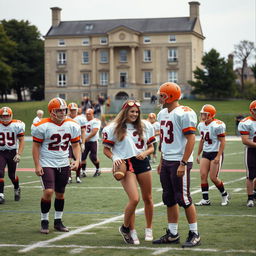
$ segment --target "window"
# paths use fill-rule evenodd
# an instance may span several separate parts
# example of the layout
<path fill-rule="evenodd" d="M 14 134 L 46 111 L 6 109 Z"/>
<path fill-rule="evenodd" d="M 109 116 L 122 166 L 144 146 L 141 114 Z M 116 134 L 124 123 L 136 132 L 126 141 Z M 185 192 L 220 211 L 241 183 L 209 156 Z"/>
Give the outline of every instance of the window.
<path fill-rule="evenodd" d="M 127 72 L 120 72 L 120 88 L 125 88 L 127 85 Z"/>
<path fill-rule="evenodd" d="M 100 43 L 101 45 L 105 45 L 108 44 L 108 38 L 107 37 L 104 37 L 100 38 Z"/>
<path fill-rule="evenodd" d="M 174 43 L 172 42 L 176 42 L 176 35 L 169 35 L 169 42 Z"/>
<path fill-rule="evenodd" d="M 151 92 L 144 92 L 144 99 L 151 99 Z"/>
<path fill-rule="evenodd" d="M 64 93 L 59 93 L 58 96 L 60 98 L 66 100 L 66 94 Z"/>
<path fill-rule="evenodd" d="M 100 63 L 108 63 L 108 51 L 105 50 L 101 50 L 100 53 Z"/>
<path fill-rule="evenodd" d="M 83 52 L 82 61 L 83 64 L 88 64 L 89 62 L 89 52 L 88 51 L 85 51 Z"/>
<path fill-rule="evenodd" d="M 58 43 L 59 46 L 65 46 L 65 40 L 64 39 L 60 39 Z"/>
<path fill-rule="evenodd" d="M 127 50 L 120 50 L 119 53 L 119 61 L 122 62 L 127 62 Z"/>
<path fill-rule="evenodd" d="M 144 71 L 144 84 L 151 84 L 152 82 L 152 75 L 150 71 L 146 71 L 145 73 Z"/>
<path fill-rule="evenodd" d="M 90 45 L 90 39 L 89 38 L 86 38 L 82 39 L 82 45 Z"/>
<path fill-rule="evenodd" d="M 61 65 L 65 65 L 66 63 L 66 52 L 62 51 L 64 52 L 58 52 L 57 59 L 57 64 Z"/>
<path fill-rule="evenodd" d="M 86 24 L 85 27 L 86 32 L 87 31 L 91 31 L 93 28 L 93 24 Z"/>
<path fill-rule="evenodd" d="M 108 85 L 108 72 L 100 72 L 100 85 L 105 85 L 103 86 Z"/>
<path fill-rule="evenodd" d="M 58 82 L 58 86 L 61 87 L 65 87 L 67 82 L 67 77 L 65 73 L 62 73 L 58 74 L 58 78 L 57 76 Z"/>
<path fill-rule="evenodd" d="M 151 43 L 151 40 L 149 36 L 144 36 L 143 38 L 143 42 L 146 44 Z"/>
<path fill-rule="evenodd" d="M 90 83 L 90 76 L 89 72 L 86 72 L 82 74 L 82 85 L 88 86 Z"/>
<path fill-rule="evenodd" d="M 169 48 L 168 51 L 168 62 L 177 62 L 178 61 L 177 54 L 177 49 L 175 48 Z"/>
<path fill-rule="evenodd" d="M 144 50 L 144 62 L 151 62 L 151 50 Z"/>
<path fill-rule="evenodd" d="M 168 81 L 171 82 L 177 83 L 178 81 L 177 76 L 177 72 L 175 71 L 169 71 L 168 74 Z"/>

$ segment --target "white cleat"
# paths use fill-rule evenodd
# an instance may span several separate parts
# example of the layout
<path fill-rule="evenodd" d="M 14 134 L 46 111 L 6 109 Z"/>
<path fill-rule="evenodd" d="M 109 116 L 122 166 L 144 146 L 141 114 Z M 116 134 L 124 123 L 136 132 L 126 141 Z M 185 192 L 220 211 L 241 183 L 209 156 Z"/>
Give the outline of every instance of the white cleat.
<path fill-rule="evenodd" d="M 194 204 L 197 206 L 207 206 L 211 205 L 211 203 L 209 199 L 208 200 L 202 199 L 197 203 Z"/>
<path fill-rule="evenodd" d="M 130 233 L 130 235 L 133 241 L 133 244 L 138 245 L 140 244 L 140 242 L 138 238 L 136 230 L 131 230 Z"/>
<path fill-rule="evenodd" d="M 253 200 L 248 200 L 247 203 L 247 207 L 254 207 L 254 203 Z"/>
<path fill-rule="evenodd" d="M 76 183 L 81 183 L 81 179 L 78 177 L 76 177 Z"/>
<path fill-rule="evenodd" d="M 228 192 L 226 196 L 222 196 L 222 199 L 221 206 L 225 206 L 229 203 L 230 195 L 229 196 Z"/>
<path fill-rule="evenodd" d="M 151 228 L 145 228 L 145 241 L 153 241 L 153 233 Z"/>

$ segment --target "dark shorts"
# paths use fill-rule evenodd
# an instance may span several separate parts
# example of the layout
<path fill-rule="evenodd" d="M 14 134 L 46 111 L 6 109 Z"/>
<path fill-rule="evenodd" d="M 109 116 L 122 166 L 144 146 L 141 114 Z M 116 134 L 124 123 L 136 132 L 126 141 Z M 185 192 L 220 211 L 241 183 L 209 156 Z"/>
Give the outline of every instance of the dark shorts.
<path fill-rule="evenodd" d="M 209 161 L 213 161 L 217 155 L 219 153 L 217 152 L 207 152 L 203 151 L 202 156 L 202 158 L 205 158 L 209 160 Z M 222 157 L 221 155 L 219 170 L 220 169 L 223 163 L 224 159 L 224 153 L 222 153 Z"/>
<path fill-rule="evenodd" d="M 132 157 L 132 158 L 126 160 L 127 168 L 129 170 L 133 172 L 137 175 L 141 173 L 148 172 L 146 171 L 151 171 L 151 168 L 148 157 L 142 160 L 137 159 L 136 157 Z"/>
<path fill-rule="evenodd" d="M 14 150 L 8 150 L 0 151 L 0 178 L 4 178 L 5 173 L 4 171 L 7 164 L 8 171 L 8 175 L 11 180 L 15 179 L 15 176 L 17 163 L 13 161 L 13 159 L 17 152 L 16 149 L 12 149 Z"/>
<path fill-rule="evenodd" d="M 253 180 L 255 177 L 256 179 L 256 148 L 245 148 L 245 161 L 246 171 L 246 175 L 248 179 Z"/>
<path fill-rule="evenodd" d="M 89 158 L 90 156 L 91 161 L 95 163 L 96 161 L 97 163 L 97 156 L 98 142 L 96 141 L 92 141 L 94 142 L 86 142 L 85 145 L 85 149 L 83 153 L 82 154 L 82 161 L 87 159 L 86 158 L 90 152 Z"/>
<path fill-rule="evenodd" d="M 169 207 L 173 206 L 178 203 L 181 206 L 185 208 L 189 207 L 192 203 L 192 199 L 190 195 L 190 172 L 192 168 L 192 162 L 189 162 L 187 166 L 185 167 L 186 171 L 183 177 L 178 177 L 177 174 L 177 170 L 180 164 L 180 161 L 170 161 L 162 160 L 162 163 L 160 175 L 160 179 L 163 190 L 162 197 L 163 203 Z"/>
<path fill-rule="evenodd" d="M 43 189 L 52 189 L 56 192 L 60 193 L 64 193 L 65 192 L 65 188 L 67 184 L 69 176 L 70 171 L 70 167 L 68 166 L 64 167 L 58 168 L 47 167 L 43 167 L 44 174 L 41 177 L 41 178 Z"/>

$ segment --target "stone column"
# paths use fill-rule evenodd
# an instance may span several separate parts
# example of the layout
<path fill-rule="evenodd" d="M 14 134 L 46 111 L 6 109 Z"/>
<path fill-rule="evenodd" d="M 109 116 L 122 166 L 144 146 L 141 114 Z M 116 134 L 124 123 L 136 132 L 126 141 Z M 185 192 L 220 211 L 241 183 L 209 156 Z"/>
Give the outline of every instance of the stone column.
<path fill-rule="evenodd" d="M 97 61 L 96 50 L 98 49 L 94 48 L 92 50 L 92 85 L 96 85 L 97 77 Z"/>
<path fill-rule="evenodd" d="M 135 59 L 135 47 L 131 47 L 131 84 L 135 84 L 136 82 L 136 74 Z"/>
<path fill-rule="evenodd" d="M 110 47 L 110 77 L 109 81 L 110 85 L 114 84 L 114 47 Z"/>

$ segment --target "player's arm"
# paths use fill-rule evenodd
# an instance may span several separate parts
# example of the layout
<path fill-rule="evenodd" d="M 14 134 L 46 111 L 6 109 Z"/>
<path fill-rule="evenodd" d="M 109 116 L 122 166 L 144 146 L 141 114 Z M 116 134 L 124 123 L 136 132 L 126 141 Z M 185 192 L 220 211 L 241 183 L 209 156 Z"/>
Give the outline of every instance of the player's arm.
<path fill-rule="evenodd" d="M 249 139 L 249 135 L 245 134 L 247 135 L 241 135 L 242 143 L 247 146 L 250 147 L 251 147 L 255 148 L 256 146 L 256 142 L 253 142 L 253 141 Z"/>
<path fill-rule="evenodd" d="M 181 159 L 181 164 L 179 166 L 177 170 L 177 175 L 178 177 L 182 177 L 185 173 L 185 165 L 182 165 L 182 163 L 187 163 L 189 158 L 193 151 L 195 143 L 195 134 L 193 133 L 189 134 L 186 134 L 185 136 L 187 140 L 187 142 L 185 148 L 185 149 L 182 160 Z"/>
<path fill-rule="evenodd" d="M 142 160 L 146 158 L 146 157 L 154 152 L 154 149 L 153 144 L 148 144 L 147 147 L 147 149 L 136 156 L 137 159 Z"/>
<path fill-rule="evenodd" d="M 25 139 L 24 141 L 24 136 L 20 136 L 18 137 L 19 143 L 18 150 L 16 154 L 13 159 L 17 164 L 19 162 L 24 149 Z"/>
<path fill-rule="evenodd" d="M 33 142 L 32 147 L 32 154 L 34 162 L 35 168 L 35 172 L 37 176 L 42 176 L 44 173 L 39 161 L 40 156 L 40 152 L 41 144 L 37 142 Z"/>
<path fill-rule="evenodd" d="M 112 160 L 114 165 L 119 166 L 122 162 L 123 160 L 120 158 L 114 155 L 109 147 L 105 146 L 103 148 L 103 152 L 105 156 Z"/>
<path fill-rule="evenodd" d="M 220 140 L 220 145 L 219 150 L 216 157 L 215 156 L 214 162 L 215 164 L 219 164 L 219 161 L 224 151 L 225 146 L 226 142 L 225 136 L 221 136 L 223 137 L 218 137 L 219 142 Z"/>
<path fill-rule="evenodd" d="M 81 150 L 80 145 L 78 140 L 77 142 L 71 143 L 73 153 L 76 160 L 72 162 L 70 168 L 71 166 L 71 170 L 77 170 L 79 166 L 81 157 Z"/>
<path fill-rule="evenodd" d="M 81 152 L 84 152 L 85 148 L 85 137 L 86 133 L 85 128 L 86 127 L 81 128 Z"/>
<path fill-rule="evenodd" d="M 99 130 L 99 128 L 93 128 L 91 133 L 85 138 L 85 141 L 89 141 L 90 139 L 96 135 Z"/>
<path fill-rule="evenodd" d="M 199 143 L 197 156 L 196 160 L 199 165 L 200 163 L 200 156 L 203 150 L 204 139 L 203 141 L 202 137 Z"/>

